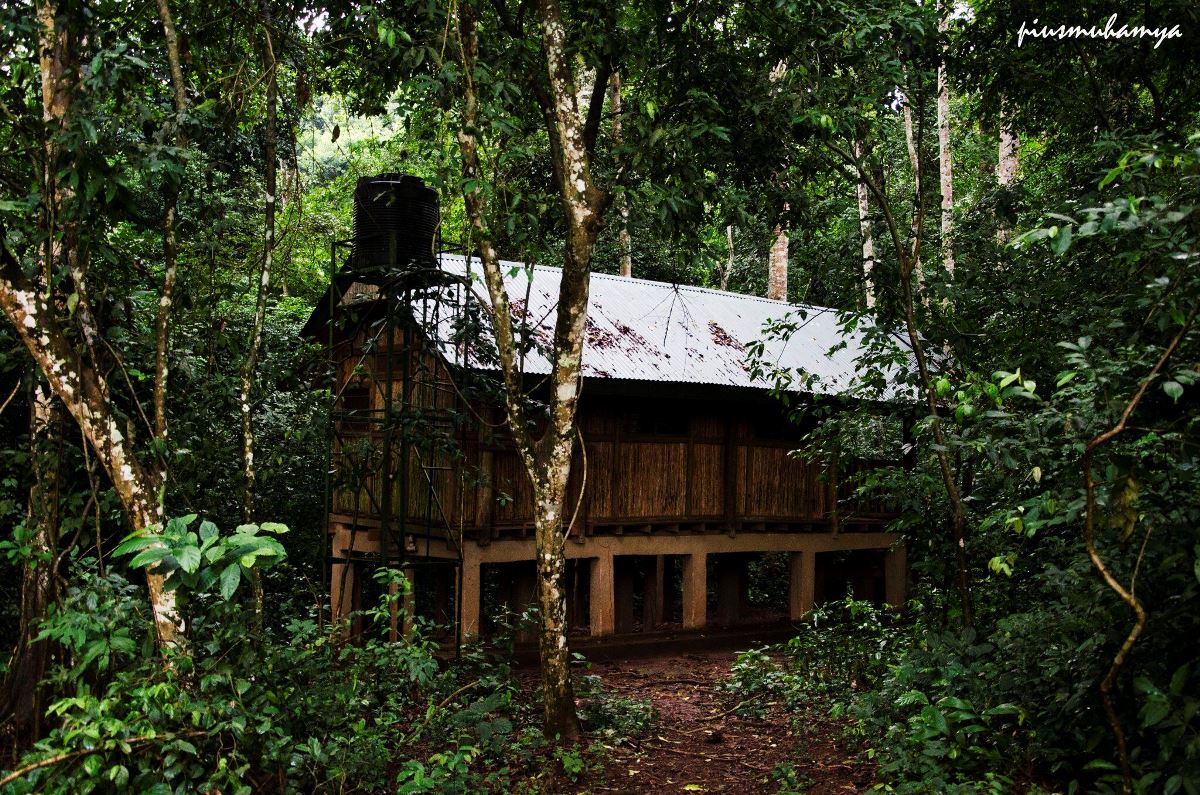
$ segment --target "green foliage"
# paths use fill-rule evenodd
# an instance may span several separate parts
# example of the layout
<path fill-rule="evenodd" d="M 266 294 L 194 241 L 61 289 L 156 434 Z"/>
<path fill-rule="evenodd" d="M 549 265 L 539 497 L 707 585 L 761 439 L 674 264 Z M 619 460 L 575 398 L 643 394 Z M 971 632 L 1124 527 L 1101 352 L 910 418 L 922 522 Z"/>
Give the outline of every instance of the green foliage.
<path fill-rule="evenodd" d="M 877 688 L 910 638 L 893 614 L 851 596 L 840 602 L 819 606 L 810 612 L 799 626 L 797 635 L 782 647 L 755 649 L 739 654 L 731 669 L 731 676 L 721 687 L 737 701 L 739 714 L 754 714 L 761 709 L 757 702 L 770 698 L 783 698 L 792 710 L 823 701 L 829 697 L 843 697 Z M 782 661 L 777 661 L 774 655 L 782 655 Z"/>
<path fill-rule="evenodd" d="M 209 541 L 192 579 L 181 564 L 171 570 L 190 606 L 188 645 L 161 658 L 155 648 L 139 590 L 114 573 L 102 579 L 81 571 L 63 606 L 45 624 L 42 636 L 65 646 L 71 663 L 53 672 L 54 681 L 73 694 L 51 705 L 57 728 L 23 759 L 26 765 L 63 757 L 63 762 L 38 767 L 12 785 L 14 792 L 82 792 L 120 789 L 249 792 L 271 779 L 290 791 L 376 791 L 390 786 L 396 749 L 424 750 L 426 762 L 412 761 L 401 769 L 398 784 L 404 791 L 474 791 L 478 784 L 476 759 L 500 755 L 510 730 L 511 683 L 483 658 L 476 661 L 477 679 L 464 685 L 460 678 L 471 670 L 446 671 L 435 657 L 437 646 L 418 625 L 410 637 L 393 644 L 369 638 L 360 645 L 341 640 L 342 627 L 321 627 L 309 619 L 292 620 L 280 632 L 246 633 L 247 613 L 235 591 L 222 596 L 219 577 L 203 577 L 204 570 L 225 570 L 229 560 L 252 571 L 270 556 L 246 552 L 266 548 L 246 539 L 263 539 L 247 528 L 223 538 L 203 528 L 190 540 L 189 521 L 178 521 L 167 542 L 169 550 L 194 549 Z M 393 607 L 387 598 L 365 614 L 370 623 L 387 625 Z M 398 572 L 382 571 L 383 583 L 404 581 Z M 144 565 L 164 565 L 166 555 Z"/>
<path fill-rule="evenodd" d="M 143 568 L 164 576 L 166 589 L 206 592 L 216 583 L 222 600 L 231 599 L 243 577 L 257 576 L 258 571 L 284 559 L 287 555 L 281 543 L 270 536 L 258 533 L 281 534 L 289 531 L 285 525 L 272 522 L 239 525 L 232 535 L 222 537 L 213 522 L 202 520 L 196 532 L 189 529 L 198 517 L 192 514 L 170 519 L 160 533 L 157 527 L 141 531 L 125 539 L 114 551 L 115 555 L 135 554 L 128 564 L 133 568 Z"/>
<path fill-rule="evenodd" d="M 647 736 L 657 723 L 658 715 L 650 700 L 626 698 L 612 695 L 597 675 L 584 674 L 576 681 L 576 694 L 581 703 L 579 717 L 588 732 L 598 737 L 613 741 L 626 738 L 638 739 Z"/>

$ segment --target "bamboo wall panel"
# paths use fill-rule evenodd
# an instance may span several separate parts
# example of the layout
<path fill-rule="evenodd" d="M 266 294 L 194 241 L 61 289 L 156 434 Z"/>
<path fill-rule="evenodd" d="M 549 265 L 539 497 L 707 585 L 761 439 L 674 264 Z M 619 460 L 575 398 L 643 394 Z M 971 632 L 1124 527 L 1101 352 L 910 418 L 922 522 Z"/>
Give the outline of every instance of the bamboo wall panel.
<path fill-rule="evenodd" d="M 493 460 L 495 469 L 492 478 L 494 495 L 498 501 L 503 494 L 511 498 L 503 504 L 497 502 L 495 506 L 495 522 L 500 525 L 513 524 L 523 524 L 532 521 L 533 498 L 532 489 L 523 465 L 515 451 L 503 450 L 495 452 Z"/>
<path fill-rule="evenodd" d="M 718 517 L 724 514 L 724 461 L 724 444 L 711 444 L 697 443 L 693 445 L 692 458 L 692 476 L 688 487 L 690 491 L 690 513 L 694 518 L 711 517 Z"/>
<path fill-rule="evenodd" d="M 792 455 L 786 446 L 747 446 L 740 447 L 738 456 L 739 512 L 741 516 L 777 519 L 797 519 L 818 520 L 824 518 L 827 511 L 826 484 L 818 480 L 818 468 Z"/>
<path fill-rule="evenodd" d="M 640 442 L 622 442 L 618 451 L 618 477 L 617 512 L 621 518 L 634 520 L 664 517 L 685 517 L 686 459 L 687 443 L 660 443 Z"/>
<path fill-rule="evenodd" d="M 614 501 L 613 453 L 614 443 L 609 441 L 587 443 L 587 481 L 586 488 L 587 516 L 592 521 L 601 521 L 615 518 L 617 513 Z"/>

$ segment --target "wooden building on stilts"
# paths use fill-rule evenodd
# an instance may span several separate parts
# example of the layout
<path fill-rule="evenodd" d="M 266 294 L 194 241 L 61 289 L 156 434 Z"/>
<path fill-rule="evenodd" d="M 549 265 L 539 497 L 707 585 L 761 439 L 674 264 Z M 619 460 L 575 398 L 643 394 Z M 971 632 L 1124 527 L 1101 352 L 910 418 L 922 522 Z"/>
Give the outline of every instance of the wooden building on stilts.
<path fill-rule="evenodd" d="M 854 385 L 863 334 L 845 330 L 832 310 L 701 288 L 592 274 L 576 446 L 565 516 L 571 634 L 589 637 L 734 625 L 751 616 L 798 620 L 818 601 L 846 593 L 899 606 L 904 600 L 907 571 L 904 546 L 884 529 L 892 516 L 884 499 L 853 497 L 846 484 L 863 460 L 830 466 L 794 454 L 806 429 L 788 420 L 768 381 L 754 378 L 747 351 L 771 321 L 795 324 L 788 338 L 765 342 L 757 358 L 770 368 L 797 374 L 794 400 L 840 400 Z M 439 252 L 436 196 L 416 179 L 397 174 L 361 179 L 356 193 L 355 240 L 333 245 L 330 290 L 304 329 L 306 335 L 328 346 L 330 369 L 329 589 L 335 618 L 375 605 L 386 587 L 373 574 L 382 568 L 403 570 L 412 586 L 388 631 L 399 634 L 405 620 L 420 615 L 460 637 L 486 635 L 498 610 L 519 611 L 535 602 L 532 489 L 504 425 L 501 389 L 487 315 L 490 305 L 478 261 Z M 530 397 L 536 401 L 549 365 L 559 273 L 556 267 L 503 263 Z M 782 595 L 776 605 L 754 607 L 752 590 Z M 898 393 L 887 388 L 877 404 L 885 409 Z"/>

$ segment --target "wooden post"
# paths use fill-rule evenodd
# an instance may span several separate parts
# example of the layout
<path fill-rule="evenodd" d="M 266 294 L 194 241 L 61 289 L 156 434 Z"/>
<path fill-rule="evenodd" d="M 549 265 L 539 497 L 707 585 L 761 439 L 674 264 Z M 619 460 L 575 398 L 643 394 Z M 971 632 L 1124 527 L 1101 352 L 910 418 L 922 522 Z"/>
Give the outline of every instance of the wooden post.
<path fill-rule="evenodd" d="M 707 607 L 706 552 L 694 552 L 684 557 L 683 570 L 683 625 L 685 629 L 697 629 L 705 627 L 707 622 Z"/>
<path fill-rule="evenodd" d="M 890 605 L 897 608 L 902 608 L 906 602 L 907 570 L 907 561 L 906 548 L 903 544 L 899 544 L 886 552 L 884 559 L 885 594 L 885 601 Z"/>
<path fill-rule="evenodd" d="M 620 633 L 628 633 L 633 631 L 634 617 L 634 606 L 633 599 L 634 581 L 632 560 L 626 557 L 621 559 L 614 558 L 614 592 L 615 614 L 615 632 Z"/>
<path fill-rule="evenodd" d="M 345 620 L 354 609 L 354 597 L 356 590 L 356 567 L 348 560 L 352 555 L 351 542 L 354 538 L 353 532 L 342 525 L 335 525 L 328 539 L 335 558 L 341 556 L 342 562 L 332 562 L 329 580 L 331 617 L 333 622 Z"/>
<path fill-rule="evenodd" d="M 592 559 L 591 568 L 590 599 L 590 635 L 596 637 L 613 634 L 615 627 L 614 586 L 613 556 L 608 554 Z"/>
<path fill-rule="evenodd" d="M 799 620 L 812 609 L 815 599 L 815 552 L 792 552 L 790 558 L 789 618 L 793 621 Z"/>
<path fill-rule="evenodd" d="M 353 610 L 353 597 L 355 586 L 355 576 L 354 565 L 347 563 L 333 563 L 331 574 L 331 603 L 332 617 L 335 622 L 345 619 Z"/>
<path fill-rule="evenodd" d="M 463 561 L 458 575 L 461 579 L 461 597 L 462 601 L 461 612 L 461 634 L 464 639 L 470 636 L 477 636 L 481 634 L 481 564 L 467 556 Z"/>
<path fill-rule="evenodd" d="M 665 610 L 665 555 L 655 555 L 651 563 L 647 568 L 644 586 L 643 601 L 643 631 L 651 631 L 662 623 Z"/>
<path fill-rule="evenodd" d="M 509 608 L 512 612 L 514 620 L 519 622 L 522 616 L 529 608 L 537 606 L 537 580 L 536 567 L 523 562 L 519 564 L 509 564 L 519 569 L 512 578 L 511 597 L 509 601 Z M 531 627 L 517 631 L 516 636 L 517 641 L 523 643 L 533 643 L 537 638 L 537 628 Z"/>
<path fill-rule="evenodd" d="M 567 605 L 568 611 L 568 629 L 578 628 L 582 622 L 581 607 L 583 603 L 583 590 L 585 586 L 584 579 L 582 575 L 582 560 L 568 560 L 568 581 L 570 585 L 570 592 Z"/>
<path fill-rule="evenodd" d="M 415 570 L 411 567 L 404 568 L 404 574 L 408 587 L 402 598 L 400 606 L 403 611 L 403 623 L 402 630 L 405 638 L 410 638 L 413 631 L 416 607 L 415 580 Z M 395 623 L 395 613 L 393 612 L 393 623 Z"/>
<path fill-rule="evenodd" d="M 397 583 L 393 582 L 388 586 L 389 596 L 388 606 L 389 608 L 389 627 L 388 638 L 389 642 L 394 643 L 398 641 L 399 637 L 399 617 L 400 611 L 399 600 L 399 587 Z M 406 615 L 405 620 L 405 634 L 407 635 L 408 620 Z"/>
<path fill-rule="evenodd" d="M 735 624 L 739 618 L 741 577 L 738 562 L 732 555 L 722 555 L 717 558 L 717 587 L 718 591 L 717 612 L 718 623 L 723 626 L 729 626 Z"/>

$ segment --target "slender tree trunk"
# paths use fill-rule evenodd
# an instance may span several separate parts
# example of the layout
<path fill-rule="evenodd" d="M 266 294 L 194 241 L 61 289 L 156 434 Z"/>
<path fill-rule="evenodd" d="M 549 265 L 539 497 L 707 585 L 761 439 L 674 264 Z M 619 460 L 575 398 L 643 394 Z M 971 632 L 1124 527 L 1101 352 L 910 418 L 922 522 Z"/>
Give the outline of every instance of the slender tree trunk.
<path fill-rule="evenodd" d="M 590 170 L 590 150 L 587 144 L 567 48 L 564 24 L 557 0 L 538 0 L 540 36 L 547 61 L 549 93 L 540 99 L 554 158 L 554 172 L 567 222 L 566 247 L 557 303 L 547 428 L 536 441 L 528 435 L 519 360 L 514 339 L 511 310 L 498 257 L 485 222 L 480 190 L 464 192 L 465 207 L 480 254 L 492 307 L 492 323 L 506 390 L 506 408 L 511 432 L 533 488 L 536 560 L 538 572 L 538 599 L 541 615 L 539 642 L 546 733 L 572 742 L 582 734 L 575 706 L 568 651 L 563 513 L 575 436 L 575 414 L 578 402 L 591 258 L 611 196 L 593 186 Z M 462 124 L 457 134 L 466 184 L 480 178 L 478 105 L 473 83 L 478 47 L 475 10 L 469 3 L 459 4 L 459 37 L 464 74 Z M 591 101 L 604 100 L 602 93 Z"/>
<path fill-rule="evenodd" d="M 734 266 L 734 259 L 735 255 L 733 225 L 726 225 L 727 252 L 727 257 L 720 275 L 719 289 L 723 291 L 728 290 L 729 283 Z"/>
<path fill-rule="evenodd" d="M 906 94 L 902 107 L 902 112 L 906 144 L 910 165 L 914 178 L 915 183 L 920 167 L 920 160 L 917 147 L 912 105 Z"/>
<path fill-rule="evenodd" d="M 1019 137 L 1015 130 L 1007 101 L 1002 97 L 1000 113 L 1000 129 L 996 175 L 998 184 L 1002 188 L 1007 188 L 1015 181 L 1019 168 Z M 997 228 L 997 239 L 1002 244 L 1006 244 L 1012 232 L 1006 221 L 1002 219 Z"/>
<path fill-rule="evenodd" d="M 276 65 L 271 36 L 271 0 L 263 0 L 264 28 L 264 69 L 267 73 L 266 90 L 267 109 L 265 124 L 265 229 L 263 253 L 257 286 L 257 294 L 249 350 L 241 372 L 240 407 L 242 420 L 244 493 L 243 498 L 243 521 L 251 522 L 254 510 L 256 475 L 254 460 L 254 435 L 251 406 L 252 393 L 255 371 L 262 346 L 267 298 L 270 281 L 274 248 L 277 192 L 277 150 L 276 139 L 277 117 L 277 92 Z"/>
<path fill-rule="evenodd" d="M 767 293 L 767 297 L 775 300 L 786 301 L 788 297 L 788 268 L 789 240 L 786 228 L 777 223 L 773 231 L 773 241 L 769 254 L 769 267 Z M 784 212 L 788 211 L 788 206 L 784 204 Z"/>
<path fill-rule="evenodd" d="M 942 38 L 942 59 L 937 72 L 938 87 L 937 118 L 939 149 L 939 177 L 941 197 L 941 245 L 944 268 L 949 276 L 953 276 L 955 265 L 953 243 L 953 185 L 951 135 L 951 114 L 949 85 L 944 38 L 949 26 L 949 10 L 947 0 L 939 0 L 939 15 L 938 28 Z"/>
<path fill-rule="evenodd" d="M 919 146 L 920 142 L 920 133 L 914 123 L 913 108 L 909 97 L 906 93 L 902 107 L 905 136 L 913 182 L 914 200 L 917 204 L 923 201 L 923 179 Z M 914 276 L 923 301 L 925 300 L 923 263 L 917 250 L 914 262 Z M 910 233 L 913 237 L 917 236 L 917 218 L 914 212 Z M 860 183 L 865 191 L 867 185 Z"/>
<path fill-rule="evenodd" d="M 625 277 L 632 277 L 632 247 L 629 229 L 629 209 L 627 197 L 623 192 L 615 196 L 614 201 L 619 217 L 618 239 L 621 258 L 621 275 Z M 614 141 L 618 146 L 622 143 L 621 122 L 621 86 L 619 73 L 614 72 L 610 81 L 609 89 L 611 110 L 613 114 L 612 131 Z"/>
<path fill-rule="evenodd" d="M 862 262 L 865 297 L 867 309 L 872 309 L 875 305 L 876 301 L 874 289 L 874 281 L 875 255 L 867 187 L 865 181 L 860 177 L 856 185 L 859 225 L 862 244 Z M 856 139 L 853 144 L 855 158 L 861 162 L 863 158 L 863 146 L 860 139 Z"/>
<path fill-rule="evenodd" d="M 164 195 L 163 248 L 164 260 L 164 272 L 155 325 L 156 355 L 154 391 L 154 433 L 160 445 L 166 441 L 168 434 L 166 411 L 166 399 L 169 368 L 169 324 L 177 273 L 178 249 L 176 234 L 176 217 L 179 194 L 179 183 L 168 174 Z M 157 0 L 158 12 L 163 27 L 172 82 L 176 118 L 175 122 L 176 144 L 182 153 L 187 148 L 187 135 L 184 120 L 188 105 L 180 58 L 178 40 L 168 0 Z M 159 454 L 164 456 L 166 451 L 160 449 Z"/>
<path fill-rule="evenodd" d="M 1013 120 L 1006 100 L 1001 101 L 999 145 L 996 177 L 998 184 L 1002 187 L 1008 187 L 1016 178 L 1019 167 L 1019 137 L 1013 125 Z"/>
<path fill-rule="evenodd" d="M 938 398 L 930 372 L 921 334 L 917 326 L 914 307 L 913 272 L 923 233 L 924 205 L 919 202 L 915 209 L 914 234 L 907 249 L 901 239 L 898 225 L 887 196 L 878 184 L 868 181 L 868 186 L 883 215 L 888 235 L 900 266 L 900 295 L 909 345 L 912 350 L 920 385 L 929 413 L 929 424 L 934 440 L 933 450 L 953 516 L 951 531 L 955 552 L 956 576 L 961 605 L 963 626 L 973 626 L 973 612 L 966 541 L 966 509 L 956 481 L 947 450 L 947 444 L 939 413 Z M 826 146 L 855 170 L 856 179 L 868 179 L 868 173 L 863 163 L 850 152 L 828 142 Z"/>
<path fill-rule="evenodd" d="M 2 714 L 10 718 L 19 744 L 31 744 L 42 736 L 41 718 L 45 711 L 44 694 L 40 684 L 47 672 L 51 654 L 50 642 L 36 640 L 40 627 L 56 597 L 54 562 L 58 557 L 60 484 L 60 452 L 63 430 L 61 404 L 52 393 L 35 386 L 31 391 L 33 397 L 30 414 L 31 457 L 35 481 L 31 489 L 26 527 L 31 532 L 27 538 L 28 555 L 22 564 L 20 618 L 17 642 L 6 679 Z"/>

